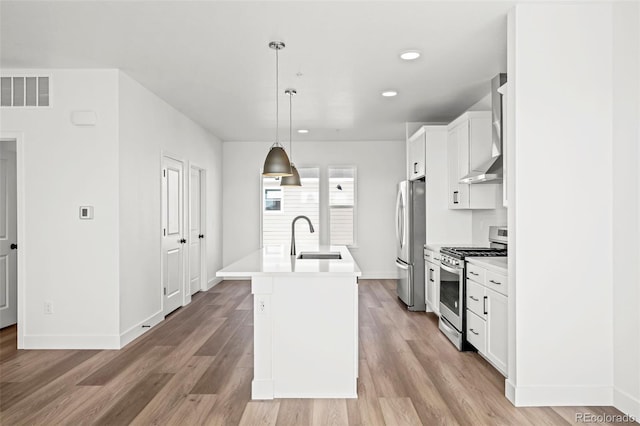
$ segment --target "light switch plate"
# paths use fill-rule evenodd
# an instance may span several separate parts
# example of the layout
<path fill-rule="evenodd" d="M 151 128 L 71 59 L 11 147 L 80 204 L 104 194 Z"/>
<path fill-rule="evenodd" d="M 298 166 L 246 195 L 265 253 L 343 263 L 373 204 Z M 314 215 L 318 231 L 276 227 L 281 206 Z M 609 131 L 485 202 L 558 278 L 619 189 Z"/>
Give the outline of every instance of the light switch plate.
<path fill-rule="evenodd" d="M 79 215 L 80 219 L 87 220 L 92 220 L 94 215 L 93 210 L 93 206 L 80 206 L 79 211 Z"/>

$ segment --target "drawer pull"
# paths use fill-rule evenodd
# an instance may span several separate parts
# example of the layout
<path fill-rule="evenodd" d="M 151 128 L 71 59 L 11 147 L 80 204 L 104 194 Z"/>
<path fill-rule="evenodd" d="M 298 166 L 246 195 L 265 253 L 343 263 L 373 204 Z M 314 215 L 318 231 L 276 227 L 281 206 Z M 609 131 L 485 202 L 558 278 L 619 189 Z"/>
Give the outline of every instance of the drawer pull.
<path fill-rule="evenodd" d="M 479 301 L 480 300 L 471 295 L 470 298 L 475 301 Z"/>
<path fill-rule="evenodd" d="M 433 279 L 429 279 L 430 282 L 434 282 L 434 280 Z"/>
<path fill-rule="evenodd" d="M 489 282 L 490 282 L 497 285 L 503 285 L 501 284 L 503 283 L 499 282 L 493 280 L 489 280 Z"/>
<path fill-rule="evenodd" d="M 472 271 L 469 271 L 469 273 L 473 275 L 478 276 L 479 274 Z"/>
<path fill-rule="evenodd" d="M 475 331 L 472 327 L 470 330 L 473 334 L 478 335 L 480 334 L 476 332 Z"/>
<path fill-rule="evenodd" d="M 429 271 L 431 272 L 435 272 L 433 271 L 435 270 L 430 268 Z"/>

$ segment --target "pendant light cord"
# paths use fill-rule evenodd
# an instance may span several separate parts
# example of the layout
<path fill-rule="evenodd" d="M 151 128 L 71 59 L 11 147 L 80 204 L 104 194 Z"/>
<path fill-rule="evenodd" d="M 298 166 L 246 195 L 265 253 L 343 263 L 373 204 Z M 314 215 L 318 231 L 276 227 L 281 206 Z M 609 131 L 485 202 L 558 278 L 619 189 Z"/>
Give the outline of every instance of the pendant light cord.
<path fill-rule="evenodd" d="M 291 162 L 293 163 L 292 141 L 292 102 L 293 92 L 291 92 L 289 93 L 290 101 L 290 133 L 290 150 Z"/>
<path fill-rule="evenodd" d="M 279 57 L 278 59 L 279 48 L 276 48 L 276 93 L 276 136 L 275 145 L 278 146 L 279 144 L 279 104 L 278 100 L 279 88 L 279 78 L 278 80 L 279 72 Z"/>

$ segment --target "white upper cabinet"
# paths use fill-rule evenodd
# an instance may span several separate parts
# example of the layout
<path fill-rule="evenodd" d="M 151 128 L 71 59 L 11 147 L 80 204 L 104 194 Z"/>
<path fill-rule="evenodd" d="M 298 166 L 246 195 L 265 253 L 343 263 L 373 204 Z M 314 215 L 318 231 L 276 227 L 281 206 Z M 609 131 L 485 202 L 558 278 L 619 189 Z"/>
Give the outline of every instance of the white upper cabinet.
<path fill-rule="evenodd" d="M 407 140 L 408 161 L 407 165 L 408 179 L 411 180 L 421 179 L 425 177 L 426 132 L 424 127 L 422 127 Z"/>
<path fill-rule="evenodd" d="M 465 113 L 449 124 L 448 129 L 447 155 L 448 161 L 448 180 L 449 184 L 448 205 L 450 209 L 493 209 L 497 207 L 501 199 L 500 184 L 463 184 L 459 182 L 461 178 L 468 174 L 473 167 L 482 163 L 491 157 L 492 142 L 491 125 L 491 111 L 471 111 Z"/>

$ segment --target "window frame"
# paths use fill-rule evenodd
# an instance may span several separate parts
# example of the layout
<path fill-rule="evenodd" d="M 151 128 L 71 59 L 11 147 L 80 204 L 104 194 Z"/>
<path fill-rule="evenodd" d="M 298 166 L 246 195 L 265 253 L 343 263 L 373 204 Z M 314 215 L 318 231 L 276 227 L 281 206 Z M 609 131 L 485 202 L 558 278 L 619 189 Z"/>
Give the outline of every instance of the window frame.
<path fill-rule="evenodd" d="M 329 245 L 334 245 L 331 239 L 331 209 L 340 209 L 347 208 L 347 206 L 341 205 L 331 206 L 329 193 L 330 189 L 330 169 L 344 169 L 349 168 L 353 170 L 354 176 L 353 214 L 353 241 L 351 245 L 345 245 L 349 248 L 358 248 L 358 219 L 358 169 L 356 164 L 330 164 L 326 166 L 325 182 L 327 194 L 327 206 L 326 210 L 327 220 L 326 219 L 327 227 L 327 237 L 329 241 Z"/>

